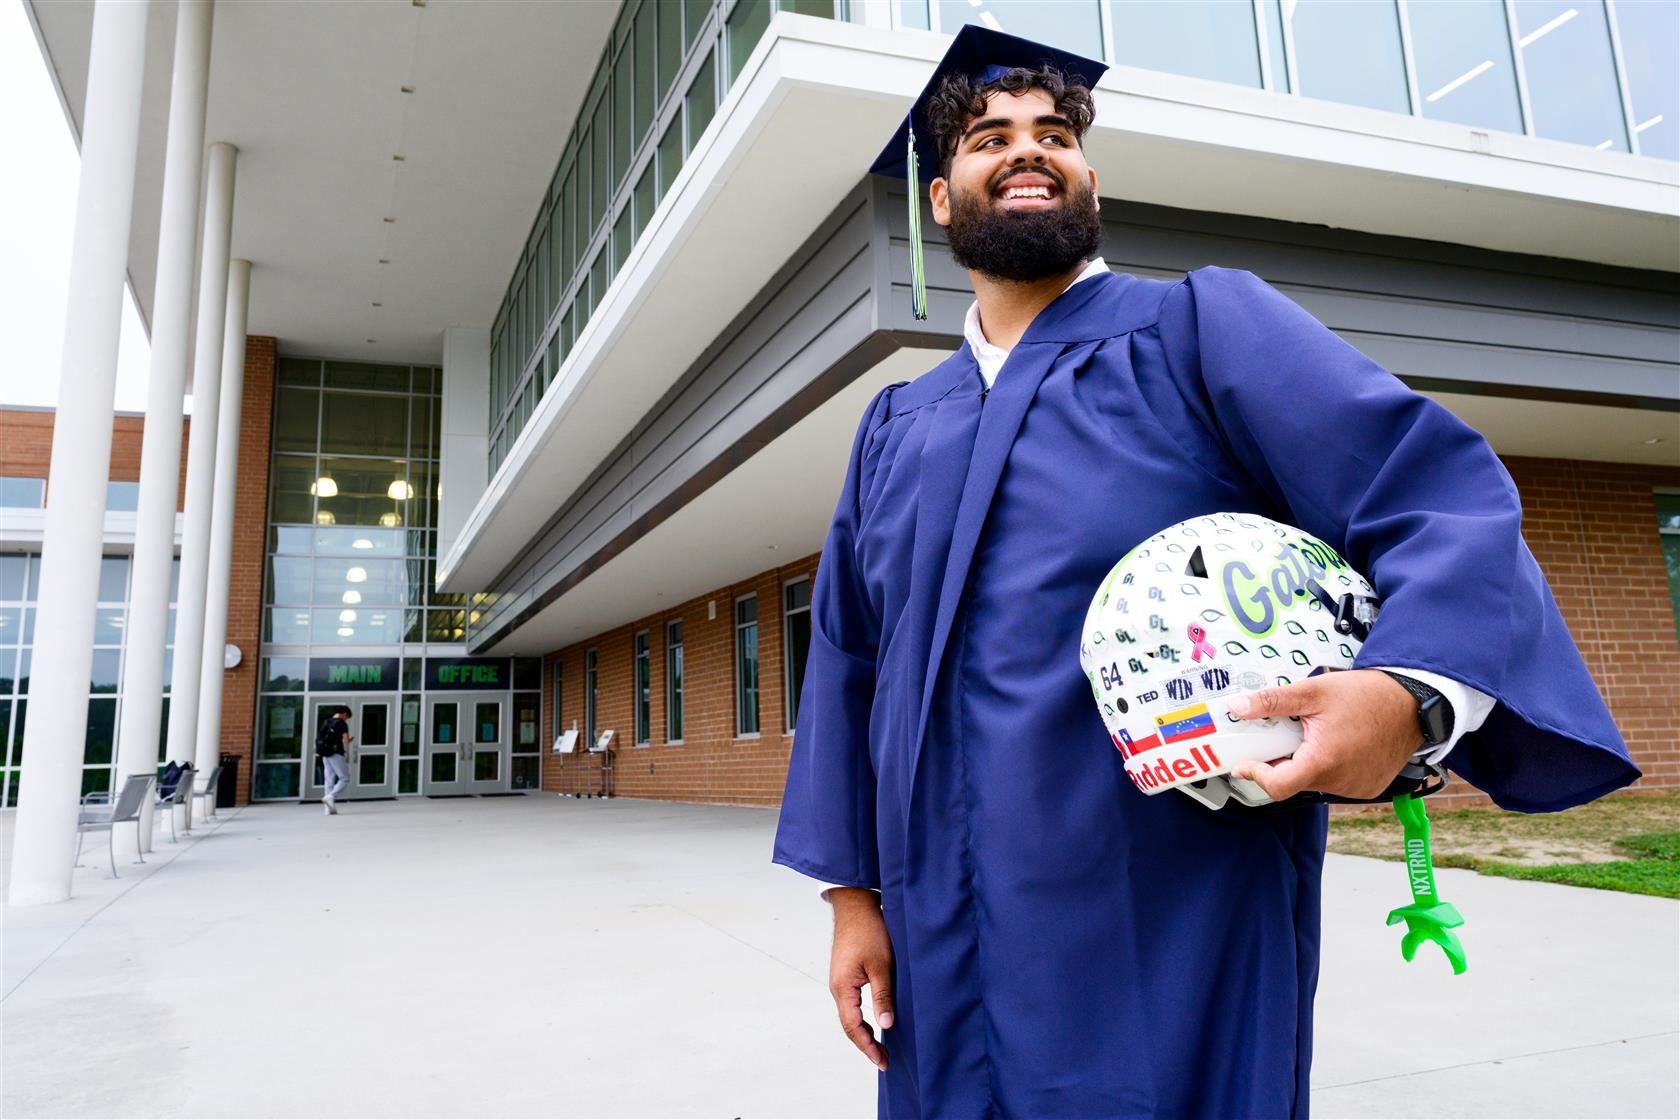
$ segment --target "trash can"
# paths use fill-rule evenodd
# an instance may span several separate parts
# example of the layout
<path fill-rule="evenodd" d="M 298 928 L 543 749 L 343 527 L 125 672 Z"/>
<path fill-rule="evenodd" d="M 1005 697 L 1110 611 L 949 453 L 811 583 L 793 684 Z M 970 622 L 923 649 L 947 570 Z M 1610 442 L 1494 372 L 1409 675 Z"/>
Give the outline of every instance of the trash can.
<path fill-rule="evenodd" d="M 231 754 L 222 754 L 219 759 L 222 765 L 216 797 L 216 808 L 230 808 L 236 805 L 240 756 Z"/>

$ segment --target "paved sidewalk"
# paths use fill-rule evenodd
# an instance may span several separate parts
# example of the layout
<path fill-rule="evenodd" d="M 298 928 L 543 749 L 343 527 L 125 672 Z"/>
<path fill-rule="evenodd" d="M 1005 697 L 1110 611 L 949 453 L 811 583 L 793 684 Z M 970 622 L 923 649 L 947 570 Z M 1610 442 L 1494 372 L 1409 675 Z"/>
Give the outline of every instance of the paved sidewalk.
<path fill-rule="evenodd" d="M 10 1116 L 872 1116 L 873 1072 L 840 1037 L 825 989 L 827 916 L 808 881 L 766 863 L 775 814 L 762 810 L 530 797 L 358 804 L 329 819 L 312 806 L 261 806 L 233 813 L 112 882 L 97 862 L 78 872 L 75 901 L 5 914 L 0 1115 Z M 1398 865 L 1331 857 L 1313 1106 L 1316 1116 L 1675 1116 L 1680 1109 L 1680 903 L 1445 871 L 1441 888 L 1466 914 L 1471 971 L 1455 979 L 1437 954 L 1407 967 L 1382 916 L 1407 893 Z M 9 854 L 11 816 L 0 814 L 0 857 Z"/>

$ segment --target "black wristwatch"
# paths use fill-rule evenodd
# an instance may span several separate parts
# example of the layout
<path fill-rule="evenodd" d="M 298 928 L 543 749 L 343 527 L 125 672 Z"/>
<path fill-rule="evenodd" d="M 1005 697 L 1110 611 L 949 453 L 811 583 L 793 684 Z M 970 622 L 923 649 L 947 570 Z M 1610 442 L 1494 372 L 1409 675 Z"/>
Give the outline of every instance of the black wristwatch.
<path fill-rule="evenodd" d="M 1435 688 L 1423 682 L 1396 672 L 1382 670 L 1411 694 L 1418 703 L 1418 719 L 1421 734 L 1426 745 L 1437 746 L 1447 741 L 1451 736 L 1454 725 L 1454 714 L 1451 703 Z"/>

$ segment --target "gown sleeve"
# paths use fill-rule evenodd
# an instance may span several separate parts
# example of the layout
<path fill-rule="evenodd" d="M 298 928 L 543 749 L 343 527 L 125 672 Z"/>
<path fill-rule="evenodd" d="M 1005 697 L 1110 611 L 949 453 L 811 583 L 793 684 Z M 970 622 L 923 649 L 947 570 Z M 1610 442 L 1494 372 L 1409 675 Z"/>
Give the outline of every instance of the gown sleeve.
<path fill-rule="evenodd" d="M 772 860 L 832 886 L 881 887 L 876 834 L 876 780 L 869 748 L 869 729 L 875 690 L 879 622 L 865 588 L 856 549 L 862 494 L 867 493 L 867 453 L 872 437 L 890 414 L 890 395 L 893 387 L 883 390 L 871 404 L 855 438 L 842 491 L 820 559 L 811 597 L 811 638 L 794 739 Z"/>
<path fill-rule="evenodd" d="M 1412 391 L 1266 283 L 1247 272 L 1210 268 L 1193 272 L 1165 298 L 1160 325 L 1163 350 L 1189 409 L 1286 519 L 1333 545 L 1370 580 L 1383 600 L 1381 616 L 1355 665 L 1416 668 L 1450 677 L 1495 698 L 1482 727 L 1464 736 L 1447 758 L 1447 765 L 1507 809 L 1529 812 L 1561 811 L 1637 780 L 1638 770 L 1566 627 L 1544 576 L 1521 535 L 1522 507 L 1513 481 L 1484 439 L 1440 405 Z"/>

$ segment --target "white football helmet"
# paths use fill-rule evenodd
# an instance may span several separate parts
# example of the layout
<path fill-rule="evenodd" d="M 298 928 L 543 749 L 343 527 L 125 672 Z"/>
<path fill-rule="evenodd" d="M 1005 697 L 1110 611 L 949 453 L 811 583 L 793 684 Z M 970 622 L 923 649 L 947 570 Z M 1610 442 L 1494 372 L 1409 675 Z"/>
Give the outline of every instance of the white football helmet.
<path fill-rule="evenodd" d="M 1232 765 L 1242 759 L 1270 761 L 1293 754 L 1303 737 L 1297 718 L 1240 720 L 1228 714 L 1229 700 L 1242 693 L 1301 680 L 1317 669 L 1349 669 L 1379 609 L 1373 587 L 1329 546 L 1299 529 L 1253 514 L 1219 513 L 1182 521 L 1146 539 L 1117 563 L 1092 600 L 1084 625 L 1080 656 L 1108 732 L 1124 755 L 1127 775 L 1146 795 L 1177 788 L 1216 810 L 1231 799 L 1255 807 L 1271 800 L 1254 782 L 1228 777 Z"/>

